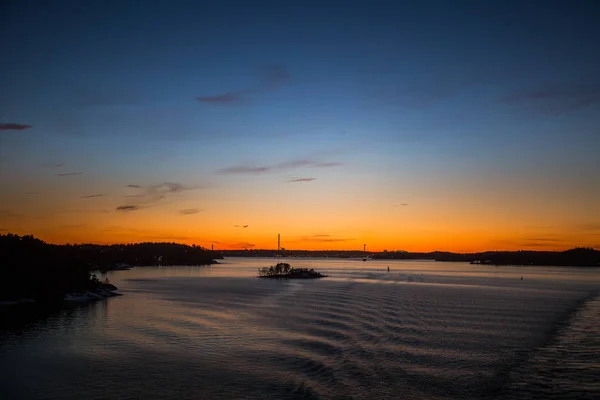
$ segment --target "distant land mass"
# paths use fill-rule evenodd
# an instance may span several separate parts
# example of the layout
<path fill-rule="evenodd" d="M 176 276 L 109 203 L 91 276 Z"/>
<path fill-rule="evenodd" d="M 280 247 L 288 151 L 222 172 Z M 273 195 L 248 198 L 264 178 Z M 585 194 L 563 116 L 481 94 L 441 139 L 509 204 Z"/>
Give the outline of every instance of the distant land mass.
<path fill-rule="evenodd" d="M 111 287 L 99 281 L 93 272 L 100 270 L 121 269 L 123 264 L 131 266 L 190 265 L 205 265 L 214 264 L 219 256 L 211 251 L 199 246 L 191 246 L 173 243 L 147 243 L 106 245 L 88 244 L 75 244 L 57 245 L 49 244 L 30 235 L 24 236 L 6 234 L 0 236 L 0 271 L 2 278 L 0 282 L 0 301 L 26 299 L 41 303 L 49 303 L 64 300 L 65 296 L 75 292 L 93 292 L 103 287 Z"/>
<path fill-rule="evenodd" d="M 576 248 L 564 251 L 491 251 L 475 253 L 457 253 L 436 251 L 430 252 L 387 251 L 376 252 L 332 250 L 224 250 L 219 252 L 225 257 L 316 257 L 349 258 L 383 260 L 430 260 L 444 262 L 467 262 L 475 264 L 496 265 L 533 266 L 571 266 L 594 267 L 600 266 L 600 251 L 590 248 Z"/>

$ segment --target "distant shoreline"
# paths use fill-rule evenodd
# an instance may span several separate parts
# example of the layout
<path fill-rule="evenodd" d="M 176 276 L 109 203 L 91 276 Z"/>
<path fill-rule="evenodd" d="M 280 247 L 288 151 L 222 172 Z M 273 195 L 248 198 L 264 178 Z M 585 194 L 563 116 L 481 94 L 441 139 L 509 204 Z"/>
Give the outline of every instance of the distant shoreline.
<path fill-rule="evenodd" d="M 558 252 L 548 251 L 490 251 L 478 253 L 470 253 L 432 252 L 428 253 L 397 251 L 389 252 L 334 251 L 324 250 L 319 251 L 307 250 L 286 250 L 282 251 L 272 250 L 222 250 L 218 252 L 225 257 L 235 257 L 302 258 L 318 258 L 355 259 L 364 261 L 375 260 L 422 260 L 442 262 L 465 262 L 478 265 L 501 266 L 546 266 L 569 267 L 600 267 L 600 251 L 589 248 L 577 248 Z"/>
<path fill-rule="evenodd" d="M 92 271 L 127 270 L 140 265 L 208 265 L 216 263 L 216 258 L 220 258 L 219 254 L 199 246 L 191 246 L 165 242 L 109 245 L 79 244 L 53 245 L 29 235 L 21 236 L 8 233 L 0 235 L 0 253 L 3 257 L 0 261 L 0 300 L 5 304 L 22 304 L 32 301 L 42 304 L 57 304 L 63 301 L 85 302 L 112 297 L 116 288 L 107 281 L 100 281 Z"/>

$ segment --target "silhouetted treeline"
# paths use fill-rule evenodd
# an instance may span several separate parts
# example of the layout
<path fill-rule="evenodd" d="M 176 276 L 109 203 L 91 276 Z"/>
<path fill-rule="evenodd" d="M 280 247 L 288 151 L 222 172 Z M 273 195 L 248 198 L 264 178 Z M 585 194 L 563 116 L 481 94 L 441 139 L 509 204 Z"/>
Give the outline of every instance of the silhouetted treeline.
<path fill-rule="evenodd" d="M 111 270 L 118 262 L 135 266 L 176 265 L 205 265 L 214 263 L 213 253 L 201 247 L 169 243 L 147 243 L 120 245 L 96 245 L 92 244 L 62 245 L 48 244 L 32 236 L 0 235 L 0 299 L 33 298 L 42 301 L 63 298 L 66 292 L 92 290 L 97 281 L 91 278 L 90 270 Z"/>
<path fill-rule="evenodd" d="M 544 251 L 514 251 L 488 252 L 468 254 L 464 254 L 444 253 L 435 257 L 436 261 L 457 261 L 486 264 L 495 265 L 512 265 L 567 266 L 600 266 L 600 251 L 589 248 L 576 248 L 560 252 Z"/>
<path fill-rule="evenodd" d="M 356 250 L 343 251 L 321 250 L 226 250 L 222 251 L 223 256 L 238 257 L 323 257 L 346 258 L 361 258 L 368 257 L 373 259 L 386 260 L 390 259 L 399 260 L 428 260 L 452 262 L 467 262 L 497 265 L 534 265 L 557 266 L 600 266 L 600 251 L 589 248 L 577 248 L 560 252 L 546 251 L 493 251 L 477 253 L 468 253 L 464 254 L 438 251 L 432 252 L 415 252 L 399 251 L 367 252 Z"/>

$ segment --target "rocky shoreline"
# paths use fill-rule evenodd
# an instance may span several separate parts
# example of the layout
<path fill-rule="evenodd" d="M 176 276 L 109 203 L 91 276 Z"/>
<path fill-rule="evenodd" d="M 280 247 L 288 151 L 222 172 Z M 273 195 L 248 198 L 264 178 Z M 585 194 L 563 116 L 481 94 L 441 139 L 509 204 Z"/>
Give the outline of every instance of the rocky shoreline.
<path fill-rule="evenodd" d="M 95 290 L 69 292 L 64 297 L 62 301 L 65 303 L 85 303 L 108 299 L 108 298 L 123 295 L 116 292 L 117 288 L 111 284 L 103 283 L 101 287 Z M 30 304 L 32 305 L 39 304 L 34 298 L 19 298 L 18 299 L 4 300 L 0 300 L 0 307 L 8 307 L 12 306 Z"/>

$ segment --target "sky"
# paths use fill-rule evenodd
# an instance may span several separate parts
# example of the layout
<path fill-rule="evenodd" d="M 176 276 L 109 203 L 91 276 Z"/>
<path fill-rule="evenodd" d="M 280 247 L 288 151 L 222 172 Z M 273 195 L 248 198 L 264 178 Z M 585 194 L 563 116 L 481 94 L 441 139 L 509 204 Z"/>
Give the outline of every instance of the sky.
<path fill-rule="evenodd" d="M 179 1 L 57 1 L 7 0 L 0 4 L 0 233 L 32 234 L 51 243 L 171 241 L 224 249 L 277 248 L 277 232 L 287 249 L 351 249 L 424 251 L 559 250 L 580 246 L 600 248 L 600 23 L 600 4 L 596 1 Z"/>

